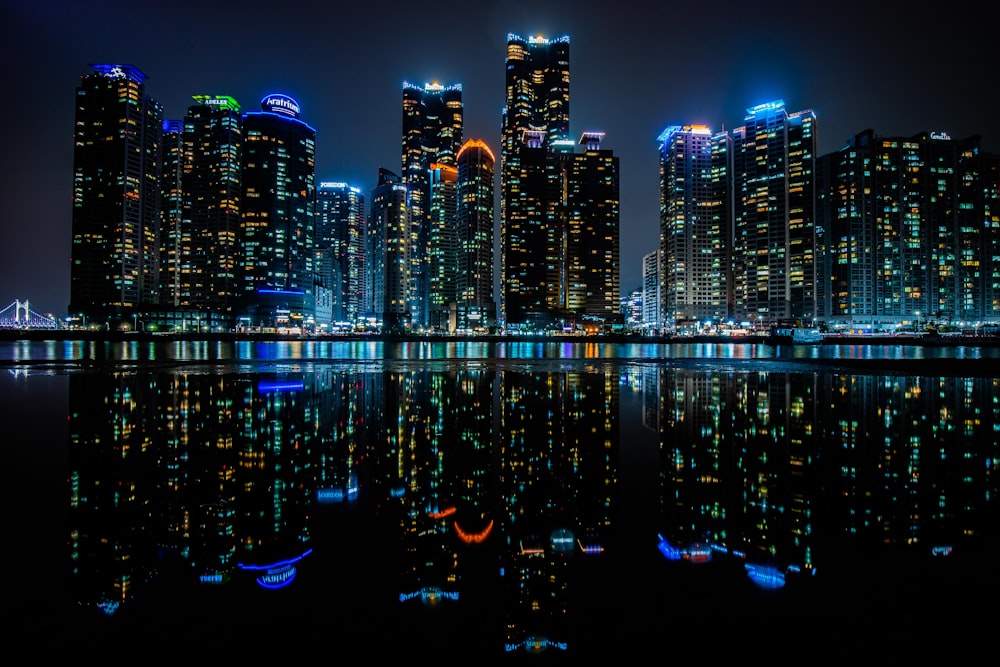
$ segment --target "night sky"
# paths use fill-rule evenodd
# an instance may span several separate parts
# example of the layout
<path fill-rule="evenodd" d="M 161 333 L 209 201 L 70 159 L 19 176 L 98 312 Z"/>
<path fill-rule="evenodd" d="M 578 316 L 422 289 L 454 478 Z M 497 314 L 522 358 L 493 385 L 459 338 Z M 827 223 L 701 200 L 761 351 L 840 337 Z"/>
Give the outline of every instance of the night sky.
<path fill-rule="evenodd" d="M 812 109 L 818 117 L 819 154 L 837 150 L 866 127 L 883 136 L 909 136 L 925 131 L 948 132 L 955 140 L 981 134 L 983 151 L 1000 152 L 998 114 L 1000 54 L 996 24 L 985 4 L 961 1 L 939 4 L 872 0 L 828 3 L 566 1 L 538 2 L 308 2 L 0 0 L 0 46 L 7 64 L 0 211 L 0 310 L 15 300 L 30 300 L 32 310 L 63 316 L 69 300 L 74 90 L 92 63 L 132 64 L 147 75 L 147 93 L 164 105 L 164 118 L 182 119 L 195 94 L 230 95 L 251 112 L 268 93 L 287 93 L 300 103 L 302 120 L 317 130 L 316 181 L 346 181 L 370 193 L 381 166 L 400 174 L 402 82 L 462 84 L 465 119 L 464 137 L 485 139 L 498 156 L 507 33 L 570 38 L 570 130 L 575 139 L 584 131 L 605 131 L 604 144 L 620 158 L 622 291 L 639 288 L 642 256 L 656 248 L 658 233 L 658 135 L 669 125 L 706 124 L 716 131 L 741 126 L 747 107 L 782 98 L 789 112 Z"/>

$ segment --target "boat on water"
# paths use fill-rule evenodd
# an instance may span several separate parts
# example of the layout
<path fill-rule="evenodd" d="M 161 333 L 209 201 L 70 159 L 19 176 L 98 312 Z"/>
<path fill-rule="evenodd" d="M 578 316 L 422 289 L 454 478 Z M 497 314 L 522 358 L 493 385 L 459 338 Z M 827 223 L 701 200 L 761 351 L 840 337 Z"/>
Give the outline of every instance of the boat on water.
<path fill-rule="evenodd" d="M 819 328 L 813 327 L 778 327 L 772 329 L 765 342 L 773 345 L 784 344 L 818 344 L 823 342 L 823 337 Z"/>

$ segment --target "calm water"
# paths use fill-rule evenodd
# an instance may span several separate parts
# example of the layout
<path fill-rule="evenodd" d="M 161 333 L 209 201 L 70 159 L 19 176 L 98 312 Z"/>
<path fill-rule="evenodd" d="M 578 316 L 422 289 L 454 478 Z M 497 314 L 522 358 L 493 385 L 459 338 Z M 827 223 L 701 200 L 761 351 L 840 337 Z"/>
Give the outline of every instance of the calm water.
<path fill-rule="evenodd" d="M 420 664 L 538 662 L 688 658 L 716 661 L 949 658 L 979 655 L 998 625 L 996 552 L 1000 537 L 1000 353 L 994 348 L 887 345 L 777 348 L 754 344 L 406 343 L 320 341 L 276 343 L 0 342 L 0 402 L 15 529 L 8 543 L 14 644 L 44 645 L 51 655 L 116 659 L 183 657 L 328 659 L 401 658 Z"/>

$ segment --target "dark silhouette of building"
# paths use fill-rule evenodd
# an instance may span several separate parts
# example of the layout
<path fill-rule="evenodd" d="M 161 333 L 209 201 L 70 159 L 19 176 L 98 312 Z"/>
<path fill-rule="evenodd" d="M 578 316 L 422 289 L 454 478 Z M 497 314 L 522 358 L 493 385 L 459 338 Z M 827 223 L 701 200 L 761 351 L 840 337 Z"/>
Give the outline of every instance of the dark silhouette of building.
<path fill-rule="evenodd" d="M 145 92 L 146 76 L 133 65 L 95 64 L 91 73 L 82 76 L 76 91 L 74 138 L 71 273 L 69 313 L 92 323 L 102 322 L 109 327 L 132 322 L 132 316 L 143 304 L 157 304 L 159 297 L 160 145 L 162 130 L 162 106 Z"/>

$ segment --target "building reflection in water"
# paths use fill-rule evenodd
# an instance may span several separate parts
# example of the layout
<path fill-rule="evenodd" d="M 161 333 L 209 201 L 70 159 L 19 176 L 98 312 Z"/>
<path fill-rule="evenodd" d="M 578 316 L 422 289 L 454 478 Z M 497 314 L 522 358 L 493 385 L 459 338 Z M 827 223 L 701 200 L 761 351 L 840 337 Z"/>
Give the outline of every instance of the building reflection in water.
<path fill-rule="evenodd" d="M 321 367 L 278 373 L 144 371 L 70 375 L 70 560 L 75 601 L 104 613 L 123 615 L 160 578 L 219 589 L 310 589 L 326 570 L 340 569 L 343 549 L 366 540 L 386 549 L 379 578 L 392 595 L 354 604 L 393 604 L 416 616 L 444 606 L 486 616 L 495 627 L 482 629 L 498 652 L 570 652 L 581 635 L 578 603 L 635 555 L 621 553 L 631 544 L 647 545 L 663 569 L 725 563 L 759 586 L 801 585 L 838 568 L 856 547 L 932 556 L 995 541 L 999 416 L 997 379 L 734 371 L 649 365 L 542 371 L 482 365 L 463 369 L 404 366 L 381 370 Z M 621 510 L 622 478 L 622 458 L 645 437 L 656 444 L 654 525 L 639 524 Z M 623 422 L 621 392 L 642 393 L 637 420 Z"/>

